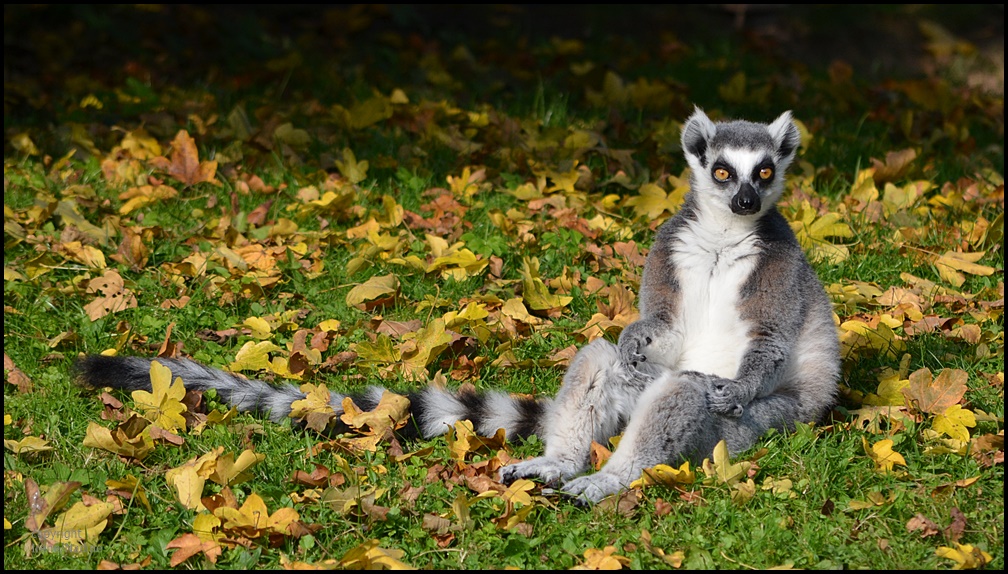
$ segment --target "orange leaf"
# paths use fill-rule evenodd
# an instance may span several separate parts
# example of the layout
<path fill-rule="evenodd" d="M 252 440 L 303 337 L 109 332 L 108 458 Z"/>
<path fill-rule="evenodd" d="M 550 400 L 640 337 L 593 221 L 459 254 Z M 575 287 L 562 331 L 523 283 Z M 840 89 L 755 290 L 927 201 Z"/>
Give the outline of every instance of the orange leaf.
<path fill-rule="evenodd" d="M 171 144 L 172 150 L 170 161 L 162 156 L 153 159 L 149 162 L 156 168 L 165 171 L 171 176 L 187 186 L 205 182 L 217 184 L 215 177 L 217 166 L 217 161 L 199 161 L 197 148 L 194 140 L 186 130 L 180 130 L 175 137 Z"/>
<path fill-rule="evenodd" d="M 965 394 L 968 377 L 967 372 L 957 369 L 944 369 L 937 377 L 932 380 L 931 372 L 925 368 L 912 373 L 909 377 L 910 383 L 902 390 L 909 407 L 923 413 L 942 414 L 951 406 L 959 403 Z"/>

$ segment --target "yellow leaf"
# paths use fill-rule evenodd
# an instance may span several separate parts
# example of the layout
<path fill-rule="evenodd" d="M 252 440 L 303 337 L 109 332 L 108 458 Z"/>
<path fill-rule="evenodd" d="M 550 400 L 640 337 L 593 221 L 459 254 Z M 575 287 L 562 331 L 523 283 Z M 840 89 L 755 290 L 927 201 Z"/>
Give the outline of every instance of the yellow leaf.
<path fill-rule="evenodd" d="M 125 215 L 159 201 L 176 197 L 179 193 L 175 188 L 165 185 L 142 185 L 144 186 L 134 187 L 129 189 L 118 196 L 120 200 L 125 200 L 125 203 L 118 210 L 121 215 Z"/>
<path fill-rule="evenodd" d="M 532 499 L 529 493 L 536 485 L 531 481 L 526 479 L 518 479 L 510 485 L 506 491 L 499 496 L 504 500 L 519 506 L 523 506 L 532 504 Z"/>
<path fill-rule="evenodd" d="M 380 548 L 378 539 L 372 539 L 348 551 L 339 561 L 339 566 L 344 569 L 353 570 L 385 569 L 400 570 L 410 570 L 415 569 L 400 560 L 405 553 L 401 550 Z"/>
<path fill-rule="evenodd" d="M 745 477 L 752 464 L 750 461 L 743 461 L 733 464 L 729 463 L 729 455 L 726 442 L 722 440 L 717 443 L 713 451 L 713 463 L 708 459 L 704 459 L 702 466 L 705 473 L 709 476 L 715 477 L 718 483 L 731 485 Z"/>
<path fill-rule="evenodd" d="M 223 451 L 223 447 L 221 446 L 197 458 L 191 459 L 182 465 L 168 470 L 165 474 L 165 479 L 168 484 L 173 487 L 180 503 L 187 508 L 194 510 L 204 510 L 205 508 L 201 502 L 202 494 L 206 479 L 215 472 L 218 457 Z"/>
<path fill-rule="evenodd" d="M 409 419 L 410 413 L 409 408 L 410 402 L 407 397 L 384 390 L 378 404 L 372 411 L 360 411 L 349 397 L 344 398 L 343 403 L 344 413 L 339 418 L 351 428 L 365 435 L 391 436 L 392 431 L 405 425 Z"/>
<path fill-rule="evenodd" d="M 212 481 L 223 486 L 235 485 L 250 479 L 251 475 L 250 468 L 265 459 L 265 454 L 255 453 L 250 449 L 245 449 L 236 461 L 232 452 L 218 456 L 214 471 L 208 478 Z"/>
<path fill-rule="evenodd" d="M 630 565 L 630 559 L 615 553 L 617 549 L 613 546 L 607 546 L 601 550 L 590 548 L 584 551 L 585 560 L 582 564 L 572 567 L 573 570 L 619 570 Z"/>
<path fill-rule="evenodd" d="M 42 529 L 39 534 L 39 539 L 45 542 L 48 546 L 61 545 L 72 551 L 75 548 L 80 548 L 86 544 L 94 544 L 98 536 L 106 527 L 108 523 L 108 518 L 114 508 L 113 504 L 106 502 L 96 502 L 88 506 L 82 502 L 78 502 L 54 520 L 54 527 Z"/>
<path fill-rule="evenodd" d="M 10 439 L 4 439 L 4 446 L 18 455 L 27 454 L 33 454 L 52 450 L 52 447 L 47 440 L 34 436 L 27 436 L 18 441 Z"/>
<path fill-rule="evenodd" d="M 641 477 L 630 484 L 631 488 L 648 486 L 658 484 L 664 485 L 668 487 L 672 487 L 678 484 L 690 484 L 694 483 L 696 478 L 695 473 L 691 471 L 689 462 L 685 461 L 678 469 L 664 464 L 660 464 L 644 470 Z"/>
<path fill-rule="evenodd" d="M 975 275 L 986 276 L 993 275 L 995 268 L 975 263 L 984 256 L 986 252 L 972 252 L 968 253 L 953 251 L 948 251 L 936 259 L 935 264 L 942 279 L 959 288 L 965 281 L 964 273 Z"/>
<path fill-rule="evenodd" d="M 972 428 L 976 426 L 976 419 L 973 412 L 964 408 L 959 404 L 953 404 L 946 409 L 943 414 L 936 415 L 932 423 L 932 428 L 936 431 L 945 434 L 954 439 L 965 442 L 968 442 L 970 438 L 967 427 Z"/>
<path fill-rule="evenodd" d="M 229 366 L 229 370 L 234 372 L 243 371 L 252 371 L 269 370 L 271 366 L 271 362 L 268 354 L 282 349 L 270 341 L 263 341 L 257 342 L 247 341 L 237 353 L 234 362 Z"/>
<path fill-rule="evenodd" d="M 656 220 L 665 213 L 672 214 L 676 212 L 682 204 L 685 194 L 685 189 L 679 188 L 667 193 L 660 187 L 653 183 L 645 183 L 638 191 L 638 195 L 629 197 L 624 202 L 626 206 L 633 208 L 635 215 L 639 218 L 643 217 L 649 220 Z"/>
<path fill-rule="evenodd" d="M 444 320 L 440 318 L 435 318 L 425 327 L 415 332 L 409 333 L 403 336 L 403 341 L 399 346 L 403 375 L 412 380 L 424 379 L 427 375 L 427 366 L 438 358 L 441 353 L 446 349 L 453 339 L 452 335 L 445 330 Z"/>
<path fill-rule="evenodd" d="M 87 447 L 104 449 L 124 457 L 142 460 L 153 450 L 154 444 L 149 431 L 149 421 L 134 413 L 125 421 L 119 424 L 113 431 L 89 421 L 84 440 L 82 444 Z"/>
<path fill-rule="evenodd" d="M 335 160 L 334 163 L 342 175 L 348 179 L 351 183 L 355 184 L 366 179 L 369 165 L 369 162 L 365 160 L 358 162 L 353 151 L 348 148 L 344 148 L 342 152 L 342 160 Z"/>
<path fill-rule="evenodd" d="M 955 547 L 940 546 L 936 551 L 937 556 L 955 561 L 956 563 L 953 569 L 976 569 L 985 567 L 992 560 L 992 556 L 986 552 L 969 544 L 963 544 L 955 543 Z"/>
<path fill-rule="evenodd" d="M 549 293 L 548 288 L 539 276 L 539 263 L 538 258 L 524 257 L 521 270 L 523 290 L 522 297 L 529 308 L 535 311 L 543 311 L 566 306 L 574 299 L 570 296 L 563 296 Z"/>
<path fill-rule="evenodd" d="M 376 305 L 391 302 L 399 291 L 399 281 L 394 274 L 372 277 L 365 282 L 353 287 L 346 296 L 346 304 L 366 310 Z"/>
<path fill-rule="evenodd" d="M 271 328 L 268 322 L 262 318 L 253 316 L 246 319 L 243 323 L 244 326 L 249 328 L 251 331 L 250 335 L 254 338 L 259 339 L 268 339 L 271 335 Z"/>
<path fill-rule="evenodd" d="M 893 440 L 889 439 L 885 439 L 869 446 L 866 438 L 862 437 L 863 446 L 865 451 L 868 455 L 876 464 L 876 470 L 883 472 L 892 472 L 895 465 L 906 466 L 906 462 L 902 455 L 892 449 Z"/>
<path fill-rule="evenodd" d="M 163 429 L 174 433 L 177 429 L 185 430 L 186 423 L 182 413 L 187 411 L 187 407 L 181 402 L 186 392 L 180 377 L 176 377 L 173 384 L 171 380 L 171 370 L 156 361 L 152 361 L 150 368 L 150 379 L 152 388 L 150 392 L 142 390 L 133 391 L 132 396 L 138 409 L 143 412 L 144 417 Z"/>
<path fill-rule="evenodd" d="M 307 397 L 292 402 L 289 416 L 295 420 L 303 420 L 308 427 L 321 433 L 336 415 L 331 403 L 332 397 L 325 384 L 314 385 L 309 383 L 300 385 L 300 389 Z"/>

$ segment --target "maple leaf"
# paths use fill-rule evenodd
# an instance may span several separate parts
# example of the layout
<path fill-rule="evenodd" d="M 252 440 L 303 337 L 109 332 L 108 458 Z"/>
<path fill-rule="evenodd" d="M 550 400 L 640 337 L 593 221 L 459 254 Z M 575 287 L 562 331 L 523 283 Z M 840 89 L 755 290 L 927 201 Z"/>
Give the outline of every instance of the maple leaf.
<path fill-rule="evenodd" d="M 125 288 L 125 284 L 119 273 L 112 269 L 106 269 L 103 276 L 92 279 L 88 283 L 87 292 L 97 294 L 96 298 L 84 307 L 89 318 L 94 321 L 106 315 L 130 308 L 134 308 L 138 305 L 136 297 L 129 289 Z"/>
<path fill-rule="evenodd" d="M 907 406 L 919 412 L 934 414 L 942 414 L 950 407 L 961 401 L 967 389 L 968 374 L 964 371 L 957 369 L 945 369 L 932 380 L 931 371 L 925 367 L 916 371 L 909 376 L 909 383 L 902 391 L 906 399 Z"/>
<path fill-rule="evenodd" d="M 193 533 L 187 533 L 165 544 L 166 549 L 174 549 L 176 550 L 172 555 L 170 562 L 171 567 L 175 567 L 195 555 L 202 553 L 211 563 L 216 564 L 217 558 L 222 554 L 222 548 L 216 541 L 202 541 L 200 537 Z"/>
<path fill-rule="evenodd" d="M 976 419 L 973 412 L 963 408 L 958 404 L 953 404 L 946 409 L 943 413 L 935 416 L 932 422 L 932 427 L 935 431 L 943 433 L 956 440 L 964 442 L 968 442 L 970 438 L 967 427 L 972 428 L 976 426 Z"/>
<path fill-rule="evenodd" d="M 179 429 L 185 430 L 186 426 L 185 417 L 181 414 L 187 411 L 186 405 L 181 402 L 185 395 L 185 390 L 182 380 L 178 376 L 172 383 L 171 376 L 171 370 L 157 361 L 152 361 L 150 368 L 150 378 L 152 391 L 137 390 L 132 392 L 132 396 L 138 408 L 144 413 L 144 417 L 163 429 L 173 432 Z"/>
<path fill-rule="evenodd" d="M 151 159 L 149 163 L 156 169 L 163 171 L 186 186 L 190 186 L 205 182 L 220 185 L 215 178 L 217 167 L 217 162 L 212 160 L 201 162 L 198 157 L 198 153 L 195 141 L 186 130 L 180 130 L 176 135 L 171 144 L 171 159 L 160 156 Z"/>
<path fill-rule="evenodd" d="M 175 188 L 165 185 L 144 185 L 130 188 L 117 197 L 121 200 L 125 200 L 125 203 L 118 210 L 121 215 L 125 215 L 149 205 L 165 199 L 171 199 L 177 196 L 178 192 Z"/>
<path fill-rule="evenodd" d="M 331 404 L 332 396 L 325 384 L 314 385 L 306 382 L 300 386 L 300 391 L 306 395 L 304 399 L 294 401 L 291 405 L 290 417 L 295 420 L 303 420 L 308 427 L 321 433 L 337 415 Z"/>
<path fill-rule="evenodd" d="M 265 455 L 261 453 L 255 453 L 249 448 L 240 453 L 236 461 L 233 453 L 226 453 L 217 458 L 213 473 L 206 478 L 222 486 L 229 486 L 241 483 L 250 479 L 252 475 L 248 469 L 266 459 Z"/>
<path fill-rule="evenodd" d="M 816 209 L 812 207 L 808 200 L 803 200 L 790 225 L 803 248 L 809 253 L 809 257 L 814 261 L 823 261 L 833 265 L 844 261 L 850 255 L 847 246 L 834 243 L 829 238 L 848 238 L 853 236 L 853 232 L 848 224 L 842 222 L 840 213 L 829 212 L 819 216 Z"/>
<path fill-rule="evenodd" d="M 630 565 L 630 559 L 617 554 L 615 546 L 607 546 L 601 550 L 593 548 L 586 549 L 583 554 L 585 558 L 584 562 L 571 568 L 573 570 L 619 570 Z"/>
<path fill-rule="evenodd" d="M 343 176 L 347 178 L 351 183 L 355 184 L 366 179 L 369 166 L 369 162 L 365 160 L 357 161 L 356 157 L 353 151 L 347 147 L 342 150 L 342 160 L 334 160 L 335 165 Z"/>
<path fill-rule="evenodd" d="M 453 340 L 452 333 L 445 330 L 445 321 L 441 318 L 435 318 L 425 327 L 415 332 L 404 335 L 402 343 L 398 346 L 401 359 L 401 366 L 403 375 L 412 380 L 418 380 L 426 377 L 428 365 L 437 359 Z"/>
<path fill-rule="evenodd" d="M 279 346 L 269 341 L 261 341 L 259 342 L 247 341 L 236 354 L 235 361 L 230 364 L 228 369 L 233 372 L 249 370 L 254 371 L 265 370 L 269 370 L 272 365 L 269 357 L 269 353 L 281 350 Z"/>
<path fill-rule="evenodd" d="M 223 451 L 224 447 L 220 446 L 215 449 L 199 457 L 191 459 L 182 465 L 168 470 L 165 474 L 165 481 L 174 488 L 179 501 L 185 507 L 194 510 L 204 510 L 205 508 L 201 499 L 205 482 L 215 471 L 218 457 Z"/>
<path fill-rule="evenodd" d="M 290 507 L 281 508 L 271 515 L 262 497 L 253 492 L 246 499 L 240 508 L 222 506 L 215 509 L 213 514 L 223 521 L 222 528 L 233 533 L 253 539 L 258 538 L 266 531 L 284 535 L 288 534 L 287 529 L 295 521 L 299 519 L 297 511 Z"/>
<path fill-rule="evenodd" d="M 372 411 L 360 411 L 349 397 L 344 398 L 343 403 L 344 412 L 339 418 L 351 428 L 363 434 L 377 435 L 383 437 L 391 437 L 393 431 L 404 426 L 410 417 L 409 407 L 410 403 L 407 397 L 384 390 L 378 404 Z"/>
<path fill-rule="evenodd" d="M 636 217 L 651 220 L 656 220 L 664 214 L 674 214 L 682 204 L 685 196 L 686 188 L 678 187 L 667 193 L 660 187 L 653 183 L 646 183 L 639 188 L 637 196 L 628 197 L 624 202 L 626 206 L 632 208 Z"/>
<path fill-rule="evenodd" d="M 906 466 L 906 462 L 903 456 L 892 448 L 893 444 L 893 439 L 885 439 L 877 442 L 869 446 L 866 438 L 862 437 L 863 447 L 866 453 L 876 463 L 876 470 L 886 473 L 892 472 L 895 465 Z"/>
<path fill-rule="evenodd" d="M 742 461 L 732 464 L 729 459 L 729 455 L 726 442 L 722 440 L 713 448 L 713 463 L 708 459 L 705 458 L 702 464 L 702 468 L 708 477 L 714 477 L 718 483 L 730 485 L 734 484 L 747 474 L 752 465 L 751 461 Z"/>

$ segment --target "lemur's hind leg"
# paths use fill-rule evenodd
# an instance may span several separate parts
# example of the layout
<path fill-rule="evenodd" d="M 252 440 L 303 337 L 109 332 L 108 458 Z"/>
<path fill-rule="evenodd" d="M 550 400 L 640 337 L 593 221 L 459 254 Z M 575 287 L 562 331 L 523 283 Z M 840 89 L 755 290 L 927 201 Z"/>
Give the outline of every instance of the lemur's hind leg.
<path fill-rule="evenodd" d="M 501 480 L 508 484 L 520 478 L 536 479 L 547 484 L 555 484 L 584 472 L 588 467 L 592 440 L 604 443 L 620 432 L 632 413 L 642 391 L 654 379 L 650 375 L 623 369 L 616 346 L 602 339 L 597 339 L 580 350 L 571 363 L 547 416 L 544 435 L 545 451 L 542 456 L 503 467 L 500 471 Z"/>
<path fill-rule="evenodd" d="M 640 398 L 638 408 L 634 411 L 618 447 L 604 467 L 597 473 L 576 478 L 562 485 L 561 492 L 581 502 L 595 502 L 624 489 L 641 476 L 643 470 L 658 464 L 676 464 L 685 459 L 697 464 L 710 455 L 719 440 L 724 439 L 731 454 L 749 449 L 768 428 L 787 428 L 807 416 L 807 410 L 796 395 L 779 393 L 752 401 L 738 418 L 712 413 L 707 407 L 707 390 L 719 377 L 688 372 L 662 375 Z"/>

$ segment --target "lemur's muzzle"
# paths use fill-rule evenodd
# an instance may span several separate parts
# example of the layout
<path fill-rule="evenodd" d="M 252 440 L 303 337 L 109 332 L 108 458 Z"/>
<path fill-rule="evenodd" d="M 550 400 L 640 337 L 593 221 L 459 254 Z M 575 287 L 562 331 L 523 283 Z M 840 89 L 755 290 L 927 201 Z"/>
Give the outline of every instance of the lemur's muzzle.
<path fill-rule="evenodd" d="M 752 185 L 748 183 L 744 183 L 733 197 L 730 204 L 731 211 L 738 215 L 751 215 L 759 212 L 761 208 L 761 200 L 759 194 Z"/>

